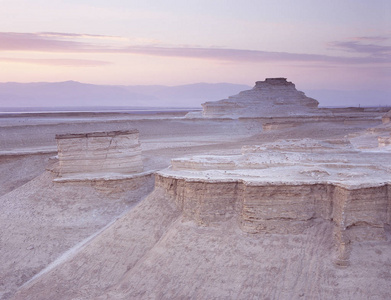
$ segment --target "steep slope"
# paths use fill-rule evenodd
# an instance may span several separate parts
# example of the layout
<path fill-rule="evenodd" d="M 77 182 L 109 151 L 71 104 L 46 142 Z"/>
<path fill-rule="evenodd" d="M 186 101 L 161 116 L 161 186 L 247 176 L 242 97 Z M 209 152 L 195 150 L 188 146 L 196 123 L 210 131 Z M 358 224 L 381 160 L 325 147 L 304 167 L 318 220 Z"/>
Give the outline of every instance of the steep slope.
<path fill-rule="evenodd" d="M 73 256 L 52 270 L 37 275 L 35 279 L 23 286 L 13 299 L 57 299 L 61 294 L 61 299 L 70 299 L 81 298 L 95 299 L 111 286 L 119 282 L 124 274 L 142 262 L 145 256 L 165 234 L 179 216 L 179 211 L 170 203 L 160 198 L 159 191 L 155 191 L 136 207 L 125 215 Z"/>
<path fill-rule="evenodd" d="M 246 234 L 241 231 L 231 221 L 223 222 L 207 227 L 201 227 L 183 218 L 167 198 L 162 197 L 162 191 L 157 188 L 150 196 L 74 255 L 47 273 L 43 274 L 21 288 L 13 299 L 54 299 L 61 295 L 60 299 L 172 299 L 176 298 L 219 299 L 233 298 L 238 299 L 302 299 L 326 298 L 331 299 L 385 299 L 390 292 L 391 240 L 376 243 L 362 242 L 353 250 L 351 267 L 342 269 L 335 267 L 332 262 L 335 252 L 332 240 L 332 222 L 320 222 L 307 229 L 301 234 Z"/>
<path fill-rule="evenodd" d="M 4 174 L 4 176 L 0 176 L 0 197 L 9 192 L 21 186 L 34 178 L 44 172 L 47 164 L 47 160 L 54 154 L 43 154 L 41 155 L 34 155 L 0 156 L 0 174 Z"/>
<path fill-rule="evenodd" d="M 115 181 L 98 181 L 67 183 L 52 183 L 54 175 L 47 171 L 27 183 L 0 197 L 0 241 L 0 299 L 7 299 L 23 284 L 64 253 L 85 240 L 121 215 L 151 191 L 153 180 L 151 176 L 131 180 Z"/>

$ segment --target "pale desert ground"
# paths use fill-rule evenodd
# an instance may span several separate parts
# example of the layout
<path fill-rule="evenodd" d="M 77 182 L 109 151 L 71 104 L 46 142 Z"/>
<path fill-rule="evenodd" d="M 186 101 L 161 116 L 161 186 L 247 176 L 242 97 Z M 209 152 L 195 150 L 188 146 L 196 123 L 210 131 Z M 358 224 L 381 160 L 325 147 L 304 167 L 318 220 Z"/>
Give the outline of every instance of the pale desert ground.
<path fill-rule="evenodd" d="M 381 119 L 352 123 L 315 122 L 269 131 L 262 131 L 262 120 L 254 118 L 242 119 L 185 119 L 183 112 L 174 114 L 142 115 L 115 114 L 99 116 L 88 114 L 60 116 L 0 117 L 0 299 L 391 299 L 391 233 L 387 226 L 385 240 L 355 242 L 350 255 L 350 264 L 343 268 L 334 263 L 337 250 L 333 238 L 332 221 L 315 220 L 312 226 L 297 234 L 249 234 L 240 230 L 233 219 L 208 226 L 202 226 L 184 216 L 159 188 L 154 189 L 154 172 L 168 167 L 172 158 L 206 154 L 225 155 L 240 154 L 242 145 L 260 145 L 284 139 L 341 139 L 349 135 L 353 145 L 360 146 L 377 142 L 377 133 L 366 129 L 381 126 Z M 148 174 L 125 180 L 96 180 L 69 182 L 54 182 L 57 149 L 55 139 L 55 134 L 118 130 L 139 129 L 144 167 Z"/>

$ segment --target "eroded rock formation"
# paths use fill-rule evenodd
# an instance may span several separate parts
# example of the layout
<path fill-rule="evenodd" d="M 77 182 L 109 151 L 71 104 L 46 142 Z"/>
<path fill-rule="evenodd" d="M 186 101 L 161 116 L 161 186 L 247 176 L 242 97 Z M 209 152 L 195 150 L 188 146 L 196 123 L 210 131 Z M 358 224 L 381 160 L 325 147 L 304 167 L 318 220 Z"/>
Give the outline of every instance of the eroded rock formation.
<path fill-rule="evenodd" d="M 380 123 L 380 117 L 390 108 L 371 108 L 359 107 L 337 108 L 318 108 L 318 101 L 306 96 L 304 92 L 298 91 L 293 83 L 284 78 L 266 78 L 265 81 L 257 81 L 254 87 L 250 90 L 246 90 L 222 100 L 218 101 L 210 101 L 202 104 L 203 112 L 192 112 L 187 114 L 185 118 L 236 119 L 247 119 L 254 118 L 262 120 L 263 124 L 263 130 L 271 130 L 295 127 L 305 123 L 318 122 L 341 122 L 346 125 L 357 125 L 368 122 L 373 122 L 374 126 Z M 389 115 L 384 115 L 383 122 L 389 121 Z"/>
<path fill-rule="evenodd" d="M 391 122 L 391 109 L 389 112 L 384 115 L 383 114 L 382 120 L 383 124 L 386 124 Z"/>
<path fill-rule="evenodd" d="M 70 178 L 75 177 L 92 176 L 97 176 L 107 174 L 131 174 L 143 171 L 143 166 L 139 141 L 139 135 L 137 130 L 130 130 L 128 131 L 121 131 L 99 132 L 76 134 L 66 134 L 56 135 L 56 139 L 58 148 L 59 168 L 58 172 L 60 177 L 66 177 Z"/>
<path fill-rule="evenodd" d="M 379 147 L 386 147 L 391 146 L 391 134 L 387 137 L 378 137 L 378 141 Z"/>
<path fill-rule="evenodd" d="M 308 97 L 302 92 L 297 90 L 292 82 L 288 82 L 285 78 L 266 78 L 266 81 L 257 81 L 253 89 L 241 92 L 237 95 L 231 96 L 227 99 L 213 102 L 207 102 L 202 104 L 204 117 L 217 117 L 228 116 L 233 117 L 237 116 L 258 117 L 265 117 L 287 115 L 298 115 L 311 113 L 317 108 L 319 103 L 314 99 Z"/>
<path fill-rule="evenodd" d="M 313 219 L 321 219 L 333 222 L 336 228 L 335 235 L 339 251 L 336 261 L 337 265 L 347 265 L 351 243 L 357 240 L 385 239 L 385 227 L 391 223 L 391 166 L 388 152 L 361 152 L 354 150 L 346 140 L 300 141 L 294 140 L 279 144 L 285 150 L 276 149 L 276 143 L 269 145 L 244 147 L 242 155 L 222 156 L 199 156 L 173 160 L 171 168 L 159 172 L 156 178 L 156 186 L 165 190 L 168 196 L 183 212 L 185 216 L 203 225 L 207 225 L 224 221 L 235 217 L 241 229 L 248 233 L 301 233 L 306 228 L 312 225 Z"/>

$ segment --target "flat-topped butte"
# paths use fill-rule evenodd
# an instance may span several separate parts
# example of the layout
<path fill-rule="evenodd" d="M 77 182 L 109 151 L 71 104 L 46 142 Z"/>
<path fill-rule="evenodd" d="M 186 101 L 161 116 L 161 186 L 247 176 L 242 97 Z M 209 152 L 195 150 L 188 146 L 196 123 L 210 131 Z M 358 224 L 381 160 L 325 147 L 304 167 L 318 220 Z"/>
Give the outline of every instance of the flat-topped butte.
<path fill-rule="evenodd" d="M 170 168 L 158 172 L 156 176 L 156 186 L 181 209 L 187 217 L 203 225 L 215 224 L 232 218 L 236 219 L 241 229 L 248 233 L 300 233 L 313 224 L 314 220 L 321 220 L 333 222 L 335 226 L 335 237 L 339 251 L 335 261 L 337 265 L 345 266 L 349 263 L 350 243 L 359 240 L 382 240 L 386 238 L 385 227 L 391 224 L 391 166 L 388 151 L 360 151 L 353 149 L 347 140 L 337 140 L 313 141 L 306 139 L 303 144 L 299 140 L 283 141 L 279 143 L 283 149 L 275 149 L 275 144 L 259 146 L 247 146 L 242 149 L 242 155 L 215 156 L 207 155 L 173 159 Z"/>
<path fill-rule="evenodd" d="M 143 171 L 143 165 L 139 140 L 139 133 L 137 129 L 131 130 L 66 134 L 55 135 L 58 148 L 59 168 L 58 175 L 62 180 L 66 179 L 99 178 L 108 174 L 112 177 L 116 177 L 120 174 L 124 175 L 129 174 L 139 173 Z"/>
<path fill-rule="evenodd" d="M 240 92 L 240 93 L 223 100 L 203 103 L 203 117 L 235 116 L 241 116 L 264 117 L 282 115 L 289 115 L 308 114 L 317 109 L 319 103 L 314 99 L 308 97 L 302 92 L 297 90 L 292 82 L 288 82 L 286 78 L 266 78 L 266 81 L 257 81 L 253 89 Z"/>

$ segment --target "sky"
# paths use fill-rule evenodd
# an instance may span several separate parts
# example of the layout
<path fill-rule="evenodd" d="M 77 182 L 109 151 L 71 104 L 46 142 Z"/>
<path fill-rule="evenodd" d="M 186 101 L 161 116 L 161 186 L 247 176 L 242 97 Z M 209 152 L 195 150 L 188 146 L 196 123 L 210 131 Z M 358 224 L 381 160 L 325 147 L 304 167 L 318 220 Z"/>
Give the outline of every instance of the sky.
<path fill-rule="evenodd" d="M 142 85 L 159 84 L 172 86 L 200 82 L 214 83 L 225 82 L 251 85 L 267 77 L 286 77 L 302 89 L 376 90 L 391 91 L 391 0 L 280 0 L 276 1 L 250 0 L 167 0 L 155 1 L 109 0 L 66 1 L 52 0 L 0 0 L 0 82 L 52 82 L 72 80 L 86 83 L 118 85 Z"/>

